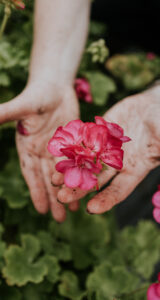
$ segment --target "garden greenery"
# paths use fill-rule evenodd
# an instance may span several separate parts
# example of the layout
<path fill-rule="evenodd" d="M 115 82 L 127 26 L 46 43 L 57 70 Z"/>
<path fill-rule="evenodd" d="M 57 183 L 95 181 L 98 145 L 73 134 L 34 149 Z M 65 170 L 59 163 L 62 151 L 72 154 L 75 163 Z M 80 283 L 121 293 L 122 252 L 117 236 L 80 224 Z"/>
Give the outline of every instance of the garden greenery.
<path fill-rule="evenodd" d="M 85 211 L 86 203 L 89 196 L 82 200 L 81 210 L 74 213 L 69 212 L 65 223 L 60 225 L 55 222 L 50 215 L 42 216 L 35 211 L 30 200 L 29 193 L 20 171 L 14 140 L 15 127 L 13 123 L 0 126 L 0 143 L 1 147 L 0 164 L 0 299 L 7 300 L 61 300 L 65 299 L 78 300 L 145 300 L 148 287 L 156 264 L 160 258 L 160 231 L 155 223 L 151 221 L 141 221 L 134 227 L 127 226 L 123 231 L 118 228 L 113 211 L 103 215 L 88 215 Z M 160 58 L 157 56 L 152 59 L 148 59 L 146 53 L 117 55 L 107 59 L 108 51 L 104 42 L 96 42 L 106 37 L 106 29 L 104 24 L 92 22 L 90 28 L 90 33 L 85 52 L 80 67 L 78 76 L 87 78 L 91 85 L 94 104 L 81 103 L 81 115 L 83 120 L 93 120 L 94 114 L 102 114 L 114 102 L 129 94 L 143 89 L 160 75 Z M 32 29 L 33 9 L 31 1 L 27 1 L 27 7 L 23 12 L 13 9 L 5 31 L 0 41 L 0 103 L 9 100 L 20 92 L 24 87 L 27 77 L 29 57 L 32 40 Z M 4 12 L 4 5 L 0 4 L 0 19 L 2 20 Z"/>

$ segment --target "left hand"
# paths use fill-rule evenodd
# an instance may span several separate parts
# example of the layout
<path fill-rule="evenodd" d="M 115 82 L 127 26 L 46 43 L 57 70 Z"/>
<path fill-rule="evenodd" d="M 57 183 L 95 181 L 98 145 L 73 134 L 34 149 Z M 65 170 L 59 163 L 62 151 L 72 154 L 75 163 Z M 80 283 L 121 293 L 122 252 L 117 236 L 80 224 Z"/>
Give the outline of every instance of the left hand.
<path fill-rule="evenodd" d="M 100 214 L 109 210 L 114 206 L 125 199 L 146 176 L 149 172 L 160 164 L 160 106 L 160 86 L 156 86 L 144 92 L 127 98 L 112 107 L 103 117 L 108 121 L 118 123 L 124 130 L 125 135 L 129 136 L 132 140 L 128 143 L 124 144 L 124 164 L 122 169 L 120 172 L 110 167 L 105 171 L 100 174 L 98 180 L 101 187 L 110 180 L 113 179 L 110 185 L 88 202 L 87 211 L 92 214 Z M 81 198 L 88 193 L 79 189 L 70 189 L 64 186 L 63 186 L 58 193 L 58 199 L 63 203 L 71 203 Z"/>

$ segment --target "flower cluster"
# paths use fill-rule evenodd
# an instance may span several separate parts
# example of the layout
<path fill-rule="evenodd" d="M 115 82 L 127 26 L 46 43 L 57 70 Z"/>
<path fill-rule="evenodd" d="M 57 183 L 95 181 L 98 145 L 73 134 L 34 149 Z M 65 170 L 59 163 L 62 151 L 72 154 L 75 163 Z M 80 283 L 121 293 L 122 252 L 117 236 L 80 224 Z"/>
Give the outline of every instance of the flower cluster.
<path fill-rule="evenodd" d="M 154 194 L 152 198 L 152 203 L 154 207 L 153 212 L 153 216 L 157 223 L 160 223 L 160 185 L 158 185 L 158 189 Z"/>
<path fill-rule="evenodd" d="M 148 287 L 147 296 L 147 300 L 160 300 L 160 272 L 158 275 L 158 283 L 155 283 L 151 284 L 149 288 Z"/>
<path fill-rule="evenodd" d="M 122 143 L 130 141 L 129 137 L 124 136 L 123 129 L 119 125 L 105 121 L 102 117 L 97 116 L 95 119 L 95 123 L 91 122 L 85 123 L 80 120 L 76 120 L 69 122 L 66 126 L 58 128 L 48 144 L 48 150 L 53 156 L 60 157 L 65 156 L 69 159 L 60 161 L 56 165 L 56 170 L 64 174 L 64 183 L 71 188 L 79 187 L 83 190 L 89 190 L 98 184 L 96 175 L 99 174 L 102 169 L 103 163 L 117 169 L 121 169 L 123 165 L 123 156 Z"/>
<path fill-rule="evenodd" d="M 91 54 L 92 58 L 92 62 L 95 63 L 104 63 L 106 59 L 109 55 L 109 50 L 105 43 L 105 40 L 103 39 L 99 39 L 98 41 L 92 42 L 89 46 L 86 51 Z"/>
<path fill-rule="evenodd" d="M 151 52 L 148 52 L 146 55 L 147 59 L 150 60 L 154 60 L 156 57 L 155 53 Z"/>
<path fill-rule="evenodd" d="M 91 93 L 91 88 L 89 82 L 84 78 L 77 78 L 75 81 L 75 90 L 78 98 L 83 100 L 88 103 L 94 102 L 93 101 Z"/>
<path fill-rule="evenodd" d="M 22 0 L 12 0 L 12 1 L 16 8 L 23 9 L 25 8 L 25 5 Z"/>

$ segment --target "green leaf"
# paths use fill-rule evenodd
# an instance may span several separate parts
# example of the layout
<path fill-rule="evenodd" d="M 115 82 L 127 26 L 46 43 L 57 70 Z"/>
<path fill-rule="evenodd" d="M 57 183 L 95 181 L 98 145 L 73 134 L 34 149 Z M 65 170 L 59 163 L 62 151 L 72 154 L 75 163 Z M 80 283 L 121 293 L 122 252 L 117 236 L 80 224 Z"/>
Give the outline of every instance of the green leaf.
<path fill-rule="evenodd" d="M 85 292 L 80 289 L 79 286 L 78 279 L 76 275 L 72 272 L 71 271 L 67 271 L 63 273 L 61 277 L 61 282 L 58 287 L 59 292 L 61 296 L 63 296 L 68 299 L 75 300 L 81 300 L 85 294 Z"/>
<path fill-rule="evenodd" d="M 64 261 L 68 261 L 72 259 L 71 250 L 71 248 L 69 244 L 63 241 L 58 241 L 56 240 L 54 235 L 48 232 L 42 231 L 41 230 L 38 234 L 38 237 L 42 248 L 46 254 L 51 254 L 58 258 L 58 260 Z"/>
<path fill-rule="evenodd" d="M 5 253 L 6 266 L 2 269 L 3 275 L 6 279 L 8 284 L 11 285 L 15 285 L 22 286 L 26 284 L 28 282 L 40 283 L 43 279 L 45 275 L 47 275 L 48 271 L 47 267 L 43 260 L 37 258 L 40 252 L 40 245 L 38 240 L 33 236 L 28 234 L 24 235 L 22 235 L 21 239 L 22 243 L 22 247 L 15 245 L 10 246 Z"/>
<path fill-rule="evenodd" d="M 102 299 L 110 299 L 111 297 L 115 297 L 124 293 L 130 292 L 134 290 L 138 285 L 139 281 L 139 278 L 135 275 L 128 271 L 126 267 L 124 266 L 113 265 L 108 261 L 103 261 L 103 263 L 97 267 L 95 269 L 88 277 L 87 282 L 87 288 L 91 293 L 91 291 L 96 293 L 97 297 L 97 299 L 101 299 L 99 295 L 101 295 Z"/>
<path fill-rule="evenodd" d="M 4 72 L 0 72 L 0 86 L 2 86 L 6 87 L 10 85 L 10 79 L 8 75 L 6 75 L 8 74 Z"/>
<path fill-rule="evenodd" d="M 110 58 L 107 62 L 106 66 L 109 71 L 122 82 L 125 88 L 129 91 L 139 90 L 142 89 L 156 78 L 157 74 L 157 72 L 156 67 L 154 71 L 153 66 L 153 62 L 152 64 L 152 68 L 150 64 L 148 64 L 147 59 L 144 59 L 144 56 L 137 53 L 137 54 L 116 55 Z"/>
<path fill-rule="evenodd" d="M 68 215 L 66 222 L 60 226 L 55 224 L 53 229 L 52 227 L 53 232 L 52 234 L 56 234 L 57 238 L 64 241 L 69 242 L 71 248 L 72 258 L 74 265 L 76 269 L 84 269 L 91 265 L 96 264 L 99 258 L 96 256 L 100 254 L 94 250 L 97 249 L 106 248 L 110 240 L 110 231 L 108 225 L 108 220 L 106 221 L 105 217 L 99 216 L 92 216 L 86 213 L 82 209 L 77 212 L 73 214 Z"/>
<path fill-rule="evenodd" d="M 4 264 L 4 256 L 6 249 L 6 244 L 2 239 L 2 235 L 4 231 L 3 225 L 0 223 L 0 270 L 1 270 Z"/>
<path fill-rule="evenodd" d="M 58 259 L 56 257 L 48 255 L 47 255 L 41 260 L 45 263 L 44 264 L 47 268 L 47 273 L 46 277 L 48 281 L 52 283 L 52 284 L 57 282 L 59 278 L 60 267 L 58 263 Z"/>
<path fill-rule="evenodd" d="M 155 265 L 158 261 L 160 257 L 159 248 L 160 250 L 160 236 L 159 231 L 154 223 L 150 221 L 141 221 L 137 227 L 128 227 L 123 230 L 121 234 L 120 243 L 120 248 L 129 266 L 136 270 L 140 275 L 147 279 L 149 279 L 152 274 Z"/>
<path fill-rule="evenodd" d="M 98 71 L 94 71 L 92 72 L 85 72 L 84 75 L 89 81 L 91 85 L 91 89 L 93 97 L 94 104 L 99 105 L 105 105 L 111 93 L 113 93 L 116 91 L 116 87 L 115 83 L 112 78 Z"/>
<path fill-rule="evenodd" d="M 23 208 L 28 202 L 29 196 L 29 192 L 25 184 L 21 174 L 18 160 L 14 153 L 16 152 L 12 152 L 11 154 L 11 158 L 10 159 L 3 170 L 4 171 L 0 173 L 0 179 L 1 197 L 3 197 L 7 202 L 10 208 L 16 209 L 17 208 Z"/>

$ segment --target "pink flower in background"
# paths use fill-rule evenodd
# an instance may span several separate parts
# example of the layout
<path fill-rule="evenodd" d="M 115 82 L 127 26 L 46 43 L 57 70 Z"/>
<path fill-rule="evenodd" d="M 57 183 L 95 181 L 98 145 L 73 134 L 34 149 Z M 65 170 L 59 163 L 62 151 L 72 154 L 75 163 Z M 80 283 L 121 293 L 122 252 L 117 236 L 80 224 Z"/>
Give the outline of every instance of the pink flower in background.
<path fill-rule="evenodd" d="M 158 275 L 158 283 L 155 283 L 151 284 L 149 288 L 148 287 L 147 296 L 147 300 L 160 300 L 160 272 Z"/>
<path fill-rule="evenodd" d="M 148 60 L 152 60 L 155 59 L 156 56 L 155 53 L 151 52 L 148 52 L 146 56 Z"/>
<path fill-rule="evenodd" d="M 24 9 L 25 7 L 25 3 L 24 5 L 23 1 L 19 0 L 12 0 L 12 1 L 16 7 L 20 9 Z"/>
<path fill-rule="evenodd" d="M 158 185 L 158 189 L 154 194 L 152 198 L 152 203 L 154 207 L 153 212 L 153 216 L 156 222 L 160 224 L 160 185 Z"/>
<path fill-rule="evenodd" d="M 90 122 L 84 123 L 79 120 L 69 122 L 66 126 L 58 128 L 48 144 L 48 150 L 52 155 L 60 157 L 65 155 L 68 159 L 63 160 L 56 164 L 56 170 L 64 174 L 64 182 L 68 187 L 73 188 L 78 187 L 84 190 L 89 190 L 98 184 L 96 175 L 99 174 L 102 169 L 102 164 L 106 164 L 117 169 L 121 169 L 123 166 L 123 151 L 121 148 L 123 143 L 130 141 L 130 138 L 124 136 L 122 128 L 116 124 L 106 122 L 102 117 L 95 117 L 96 123 Z"/>
<path fill-rule="evenodd" d="M 78 98 L 83 100 L 88 103 L 94 102 L 93 101 L 91 93 L 91 88 L 89 82 L 84 78 L 77 78 L 75 81 L 75 90 Z"/>

